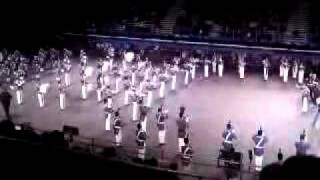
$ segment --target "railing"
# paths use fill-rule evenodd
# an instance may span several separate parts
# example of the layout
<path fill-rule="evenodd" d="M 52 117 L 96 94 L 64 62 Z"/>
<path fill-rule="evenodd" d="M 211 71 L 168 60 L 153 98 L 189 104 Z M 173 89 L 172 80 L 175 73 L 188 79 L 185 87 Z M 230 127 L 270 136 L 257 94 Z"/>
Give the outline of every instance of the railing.
<path fill-rule="evenodd" d="M 159 43 L 176 44 L 185 45 L 204 46 L 208 47 L 225 48 L 241 49 L 252 50 L 274 51 L 280 52 L 291 53 L 299 53 L 316 54 L 320 54 L 320 50 L 298 49 L 291 48 L 275 47 L 264 46 L 250 45 L 234 44 L 224 43 L 210 42 L 205 40 L 207 39 L 202 39 L 202 41 L 200 41 L 182 40 L 178 38 L 174 40 L 169 39 L 151 38 L 146 37 L 146 38 L 123 36 L 114 36 L 95 34 L 84 34 L 68 33 L 63 34 L 66 36 L 81 37 L 97 39 L 116 40 L 123 40 L 138 41 L 142 42 Z"/>
<path fill-rule="evenodd" d="M 270 31 L 263 31 L 256 29 L 257 30 L 237 29 L 232 29 L 232 28 L 228 31 L 222 31 L 216 32 L 220 35 L 213 37 L 210 36 L 210 31 L 206 34 L 202 34 L 192 33 L 193 30 L 190 28 L 188 28 L 187 33 L 182 34 L 179 36 L 186 36 L 194 41 L 216 41 L 224 43 L 236 43 L 253 44 L 257 45 L 262 44 L 267 46 L 300 47 L 318 47 L 319 49 L 319 44 L 312 44 L 312 38 L 308 44 L 302 45 L 288 45 L 286 39 L 281 38 L 277 38 L 277 35 L 281 36 L 285 36 L 285 33 L 280 31 L 279 29 Z M 133 31 L 128 29 L 124 29 L 120 31 L 113 31 L 112 28 L 109 30 L 97 31 L 101 34 L 106 34 L 118 36 L 153 37 L 157 36 L 160 38 L 174 38 L 179 35 L 179 31 L 175 32 L 172 34 L 160 34 L 150 29 L 150 31 Z M 268 36 L 272 39 L 265 38 L 265 35 L 274 35 L 272 36 Z M 250 32 L 251 37 L 246 36 Z M 178 30 L 181 27 L 177 27 Z"/>

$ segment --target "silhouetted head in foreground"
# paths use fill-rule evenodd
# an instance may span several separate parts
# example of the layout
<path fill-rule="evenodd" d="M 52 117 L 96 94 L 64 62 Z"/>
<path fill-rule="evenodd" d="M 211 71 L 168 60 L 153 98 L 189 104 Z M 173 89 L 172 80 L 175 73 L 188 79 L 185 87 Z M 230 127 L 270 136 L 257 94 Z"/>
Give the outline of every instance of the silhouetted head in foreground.
<path fill-rule="evenodd" d="M 312 177 L 316 179 L 319 179 L 318 168 L 320 165 L 320 159 L 316 157 L 312 156 L 294 156 L 289 158 L 281 165 L 277 163 L 271 164 L 264 167 L 260 174 L 260 180 L 278 180 L 295 179 L 299 179 L 303 180 L 306 179 L 310 179 L 307 177 Z"/>

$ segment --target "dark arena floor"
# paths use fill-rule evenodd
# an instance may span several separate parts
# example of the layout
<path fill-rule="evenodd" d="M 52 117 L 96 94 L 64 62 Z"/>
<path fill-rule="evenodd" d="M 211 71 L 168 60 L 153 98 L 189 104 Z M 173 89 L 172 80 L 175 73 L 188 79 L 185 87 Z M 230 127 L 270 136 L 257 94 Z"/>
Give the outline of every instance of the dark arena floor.
<path fill-rule="evenodd" d="M 317 111 L 317 107 L 311 107 L 308 113 L 301 113 L 301 91 L 297 88 L 294 80 L 290 78 L 288 83 L 284 84 L 277 74 L 273 74 L 268 82 L 263 81 L 262 74 L 254 73 L 247 74 L 245 81 L 240 81 L 236 69 L 232 72 L 226 72 L 221 79 L 211 73 L 209 78 L 203 79 L 202 74 L 198 71 L 196 79 L 186 88 L 183 84 L 183 73 L 179 74 L 177 82 L 177 91 L 173 93 L 168 91 L 170 85 L 167 83 L 165 103 L 169 110 L 169 118 L 167 122 L 167 133 L 166 138 L 167 144 L 161 149 L 158 145 L 158 140 L 155 116 L 156 109 L 161 102 L 158 97 L 158 90 L 154 91 L 154 96 L 157 100 L 153 102 L 153 109 L 149 112 L 147 126 L 148 137 L 147 142 L 147 157 L 155 157 L 159 158 L 161 154 L 167 159 L 174 159 L 178 151 L 176 120 L 179 106 L 185 105 L 187 114 L 191 115 L 191 144 L 194 150 L 193 164 L 215 164 L 222 141 L 221 135 L 227 122 L 231 120 L 239 137 L 235 144 L 236 150 L 243 153 L 245 168 L 249 163 L 247 152 L 254 146 L 251 138 L 261 124 L 269 140 L 266 149 L 264 164 L 268 164 L 277 161 L 278 148 L 281 148 L 285 158 L 295 154 L 294 142 L 298 140 L 299 136 L 303 129 L 307 129 L 308 140 L 311 144 L 311 154 L 320 155 L 319 130 L 313 126 Z M 46 104 L 44 108 L 40 108 L 37 101 L 34 82 L 28 82 L 24 89 L 24 104 L 17 106 L 15 97 L 11 110 L 15 123 L 30 122 L 34 128 L 44 130 L 61 130 L 64 124 L 79 127 L 80 136 L 96 139 L 96 143 L 104 145 L 111 145 L 114 140 L 114 135 L 112 131 L 106 132 L 104 128 L 104 116 L 102 104 L 97 103 L 95 90 L 91 90 L 86 101 L 80 100 L 80 89 L 79 66 L 75 64 L 72 71 L 72 85 L 67 90 L 66 102 L 67 106 L 64 111 L 59 111 L 58 94 L 54 73 L 50 74 L 43 78 L 43 82 L 49 82 L 51 86 L 45 97 Z M 131 120 L 131 106 L 121 107 L 121 118 L 126 124 L 123 128 L 123 147 L 136 147 L 135 139 L 136 123 Z M 124 94 L 122 90 L 114 99 L 115 107 L 122 106 Z M 207 169 L 192 164 L 191 169 L 198 172 L 210 174 L 214 173 Z M 95 88 L 95 74 L 89 79 Z M 1 116 L 5 117 L 2 108 Z M 95 67 L 95 62 L 90 65 Z"/>

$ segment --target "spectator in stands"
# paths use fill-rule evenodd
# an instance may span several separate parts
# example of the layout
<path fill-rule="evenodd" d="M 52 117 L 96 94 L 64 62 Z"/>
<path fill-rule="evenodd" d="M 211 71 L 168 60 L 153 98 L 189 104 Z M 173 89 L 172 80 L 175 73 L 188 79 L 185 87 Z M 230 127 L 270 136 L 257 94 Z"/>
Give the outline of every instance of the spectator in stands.
<path fill-rule="evenodd" d="M 10 93 L 8 92 L 6 88 L 3 88 L 3 92 L 0 94 L 0 98 L 2 105 L 3 106 L 6 117 L 9 120 L 11 120 L 10 110 L 10 106 L 12 97 Z"/>

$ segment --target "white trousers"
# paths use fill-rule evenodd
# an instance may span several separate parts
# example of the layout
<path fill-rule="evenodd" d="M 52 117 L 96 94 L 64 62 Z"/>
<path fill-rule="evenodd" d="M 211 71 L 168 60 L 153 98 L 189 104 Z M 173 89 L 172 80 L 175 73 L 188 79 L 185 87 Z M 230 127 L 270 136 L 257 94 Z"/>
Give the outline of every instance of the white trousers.
<path fill-rule="evenodd" d="M 158 134 L 159 144 L 165 144 L 165 139 L 166 131 L 164 130 L 159 130 Z"/>
<path fill-rule="evenodd" d="M 209 66 L 210 65 L 206 64 L 204 66 L 204 77 L 207 78 L 209 77 Z"/>
<path fill-rule="evenodd" d="M 302 112 L 306 113 L 308 110 L 308 101 L 307 97 L 303 97 L 302 104 Z"/>
<path fill-rule="evenodd" d="M 124 95 L 124 105 L 128 105 L 129 103 L 129 90 L 125 90 Z"/>
<path fill-rule="evenodd" d="M 40 93 L 37 94 L 38 102 L 40 107 L 44 107 L 44 94 Z"/>
<path fill-rule="evenodd" d="M 142 122 L 141 120 L 141 125 L 142 131 L 143 129 L 146 133 L 147 129 L 147 118 L 146 116 Z"/>
<path fill-rule="evenodd" d="M 142 149 L 142 147 L 139 147 L 138 152 L 138 158 L 144 160 L 145 158 L 145 153 L 146 149 L 145 145 Z"/>
<path fill-rule="evenodd" d="M 265 66 L 264 68 L 264 80 L 267 81 L 268 79 L 268 70 Z"/>
<path fill-rule="evenodd" d="M 107 98 L 107 106 L 108 108 L 112 108 L 112 98 Z"/>
<path fill-rule="evenodd" d="M 283 66 L 278 67 L 280 68 L 279 75 L 281 77 L 283 77 L 283 70 L 284 70 Z"/>
<path fill-rule="evenodd" d="M 164 98 L 165 90 L 165 82 L 161 81 L 163 82 L 160 82 L 160 86 L 159 93 L 160 98 Z"/>
<path fill-rule="evenodd" d="M 261 171 L 262 169 L 263 160 L 263 156 L 255 156 L 255 167 L 256 171 Z"/>
<path fill-rule="evenodd" d="M 145 70 L 144 77 L 145 80 L 149 79 L 149 75 L 150 69 L 149 68 Z"/>
<path fill-rule="evenodd" d="M 19 105 L 23 103 L 23 91 L 21 90 L 17 90 L 16 92 L 17 104 L 19 104 Z"/>
<path fill-rule="evenodd" d="M 216 63 L 214 61 L 212 64 L 212 71 L 215 75 L 216 71 Z"/>
<path fill-rule="evenodd" d="M 224 68 L 222 64 L 219 64 L 218 67 L 218 76 L 221 77 L 223 76 L 223 70 Z"/>
<path fill-rule="evenodd" d="M 97 101 L 100 102 L 101 102 L 102 98 L 102 93 L 101 89 L 97 89 Z"/>
<path fill-rule="evenodd" d="M 108 113 L 106 118 L 105 119 L 105 129 L 106 131 L 110 131 L 111 129 L 111 113 Z"/>
<path fill-rule="evenodd" d="M 60 110 L 64 110 L 66 105 L 65 100 L 65 94 L 64 93 L 60 93 L 59 96 L 59 104 Z"/>
<path fill-rule="evenodd" d="M 239 69 L 239 73 L 240 79 L 244 79 L 244 66 L 240 66 Z"/>
<path fill-rule="evenodd" d="M 115 92 L 118 93 L 119 91 L 119 87 L 121 78 L 117 78 L 115 82 Z"/>
<path fill-rule="evenodd" d="M 180 154 L 182 151 L 182 147 L 186 144 L 184 142 L 184 138 L 178 138 L 178 142 L 179 150 Z"/>
<path fill-rule="evenodd" d="M 147 100 L 146 105 L 147 107 L 151 107 L 152 103 L 153 93 L 150 89 L 147 94 Z"/>
<path fill-rule="evenodd" d="M 133 121 L 137 121 L 138 119 L 138 104 L 135 100 L 133 103 L 133 105 L 132 118 Z"/>
<path fill-rule="evenodd" d="M 288 77 L 289 73 L 287 72 L 289 72 L 289 68 L 283 68 L 283 80 L 286 84 L 288 81 Z"/>
<path fill-rule="evenodd" d="M 69 73 L 65 73 L 65 77 L 64 75 L 65 79 L 65 84 L 66 86 L 70 86 L 71 82 L 70 75 Z"/>
<path fill-rule="evenodd" d="M 115 135 L 115 138 L 116 146 L 120 146 L 122 142 L 122 131 L 120 128 L 118 134 Z"/>
<path fill-rule="evenodd" d="M 196 65 L 192 65 L 191 74 L 191 78 L 194 79 L 195 79 L 196 73 Z M 188 72 L 189 74 L 189 71 Z M 189 75 L 188 74 L 188 76 L 189 76 Z"/>
<path fill-rule="evenodd" d="M 87 89 L 86 85 L 82 85 L 81 88 L 81 97 L 83 100 L 87 99 Z"/>
<path fill-rule="evenodd" d="M 171 87 L 172 88 L 170 89 L 174 91 L 176 88 L 176 79 L 177 79 L 176 75 L 172 75 Z"/>
<path fill-rule="evenodd" d="M 298 71 L 298 67 L 296 66 L 297 67 L 293 67 L 292 72 L 292 78 L 295 79 L 297 78 Z"/>
<path fill-rule="evenodd" d="M 304 70 L 299 70 L 298 73 L 298 82 L 299 84 L 303 84 L 304 78 Z"/>
<path fill-rule="evenodd" d="M 132 72 L 131 77 L 131 84 L 134 85 L 135 83 L 136 76 L 135 72 Z"/>
<path fill-rule="evenodd" d="M 185 71 L 185 75 L 184 84 L 187 85 L 188 85 L 189 81 L 189 71 L 187 71 L 189 70 Z"/>

